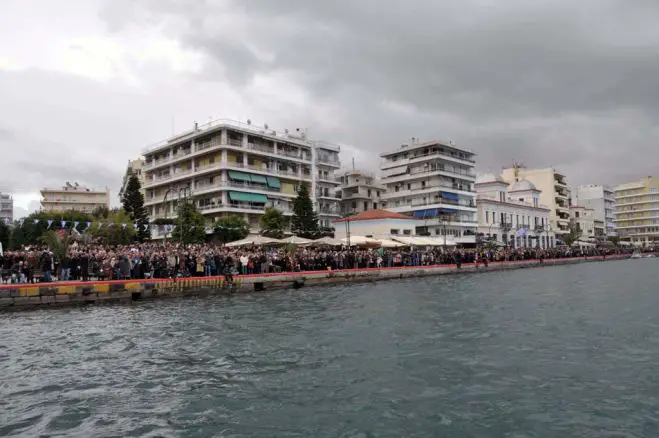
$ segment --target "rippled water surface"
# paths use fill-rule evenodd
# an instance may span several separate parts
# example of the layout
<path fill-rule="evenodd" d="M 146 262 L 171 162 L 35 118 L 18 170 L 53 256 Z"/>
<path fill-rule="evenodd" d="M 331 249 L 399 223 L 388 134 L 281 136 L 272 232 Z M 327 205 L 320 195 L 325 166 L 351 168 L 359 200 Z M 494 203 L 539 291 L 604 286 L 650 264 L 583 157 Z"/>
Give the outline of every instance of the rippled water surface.
<path fill-rule="evenodd" d="M 404 437 L 439 436 L 474 437 L 615 437 L 659 436 L 659 258 L 480 274 L 211 298 L 157 301 L 136 305 L 0 314 L 0 436 L 36 436 L 355 437 Z"/>

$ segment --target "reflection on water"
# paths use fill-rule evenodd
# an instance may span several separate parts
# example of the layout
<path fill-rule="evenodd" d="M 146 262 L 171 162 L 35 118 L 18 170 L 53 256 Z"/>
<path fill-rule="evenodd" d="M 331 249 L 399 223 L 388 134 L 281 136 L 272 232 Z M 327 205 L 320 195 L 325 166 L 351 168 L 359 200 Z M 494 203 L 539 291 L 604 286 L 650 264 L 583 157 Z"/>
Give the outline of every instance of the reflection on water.
<path fill-rule="evenodd" d="M 42 311 L 0 315 L 0 436 L 191 436 L 336 437 L 405 436 L 550 437 L 655 436 L 659 429 L 656 366 L 659 361 L 659 299 L 654 275 L 659 260 L 647 259 L 369 284 L 200 299 L 171 300 L 124 306 Z"/>

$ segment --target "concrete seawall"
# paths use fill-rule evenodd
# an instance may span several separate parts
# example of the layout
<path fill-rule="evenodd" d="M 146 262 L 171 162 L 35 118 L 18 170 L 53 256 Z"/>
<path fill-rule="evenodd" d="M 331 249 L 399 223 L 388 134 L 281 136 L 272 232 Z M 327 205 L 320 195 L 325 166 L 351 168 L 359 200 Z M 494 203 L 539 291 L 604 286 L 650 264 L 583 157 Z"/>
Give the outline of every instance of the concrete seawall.
<path fill-rule="evenodd" d="M 0 285 L 0 311 L 24 310 L 40 308 L 96 304 L 123 303 L 152 299 L 266 291 L 313 286 L 376 281 L 426 276 L 476 272 L 487 272 L 516 269 L 603 261 L 602 257 L 590 257 L 587 259 L 579 258 L 546 259 L 542 265 L 536 260 L 490 263 L 487 269 L 481 265 L 478 269 L 472 264 L 464 265 L 458 270 L 455 265 L 443 265 L 419 267 L 380 268 L 333 271 L 316 271 L 274 274 L 235 276 L 233 285 L 225 284 L 223 277 L 202 277 L 171 279 L 51 283 Z M 606 261 L 629 258 L 629 255 L 607 256 Z"/>

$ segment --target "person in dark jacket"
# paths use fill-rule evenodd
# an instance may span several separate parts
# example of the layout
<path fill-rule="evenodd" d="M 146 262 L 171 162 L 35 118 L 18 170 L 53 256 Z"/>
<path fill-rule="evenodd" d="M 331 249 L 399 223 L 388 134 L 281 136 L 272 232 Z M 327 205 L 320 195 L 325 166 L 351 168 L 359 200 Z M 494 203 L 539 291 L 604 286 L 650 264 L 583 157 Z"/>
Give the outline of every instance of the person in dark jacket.
<path fill-rule="evenodd" d="M 119 275 L 121 280 L 130 279 L 131 277 L 131 266 L 130 262 L 126 256 L 124 256 L 120 262 L 119 265 Z"/>

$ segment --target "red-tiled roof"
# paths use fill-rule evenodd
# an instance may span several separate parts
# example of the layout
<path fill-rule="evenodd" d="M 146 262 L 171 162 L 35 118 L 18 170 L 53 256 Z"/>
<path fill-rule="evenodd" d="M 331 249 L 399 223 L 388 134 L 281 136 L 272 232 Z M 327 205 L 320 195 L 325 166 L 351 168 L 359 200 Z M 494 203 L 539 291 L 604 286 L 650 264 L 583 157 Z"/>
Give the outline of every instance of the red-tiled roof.
<path fill-rule="evenodd" d="M 369 210 L 344 218 L 333 221 L 336 222 L 343 222 L 347 220 L 351 221 L 379 220 L 386 219 L 396 219 L 415 220 L 415 218 L 411 216 L 406 215 L 385 210 Z"/>

